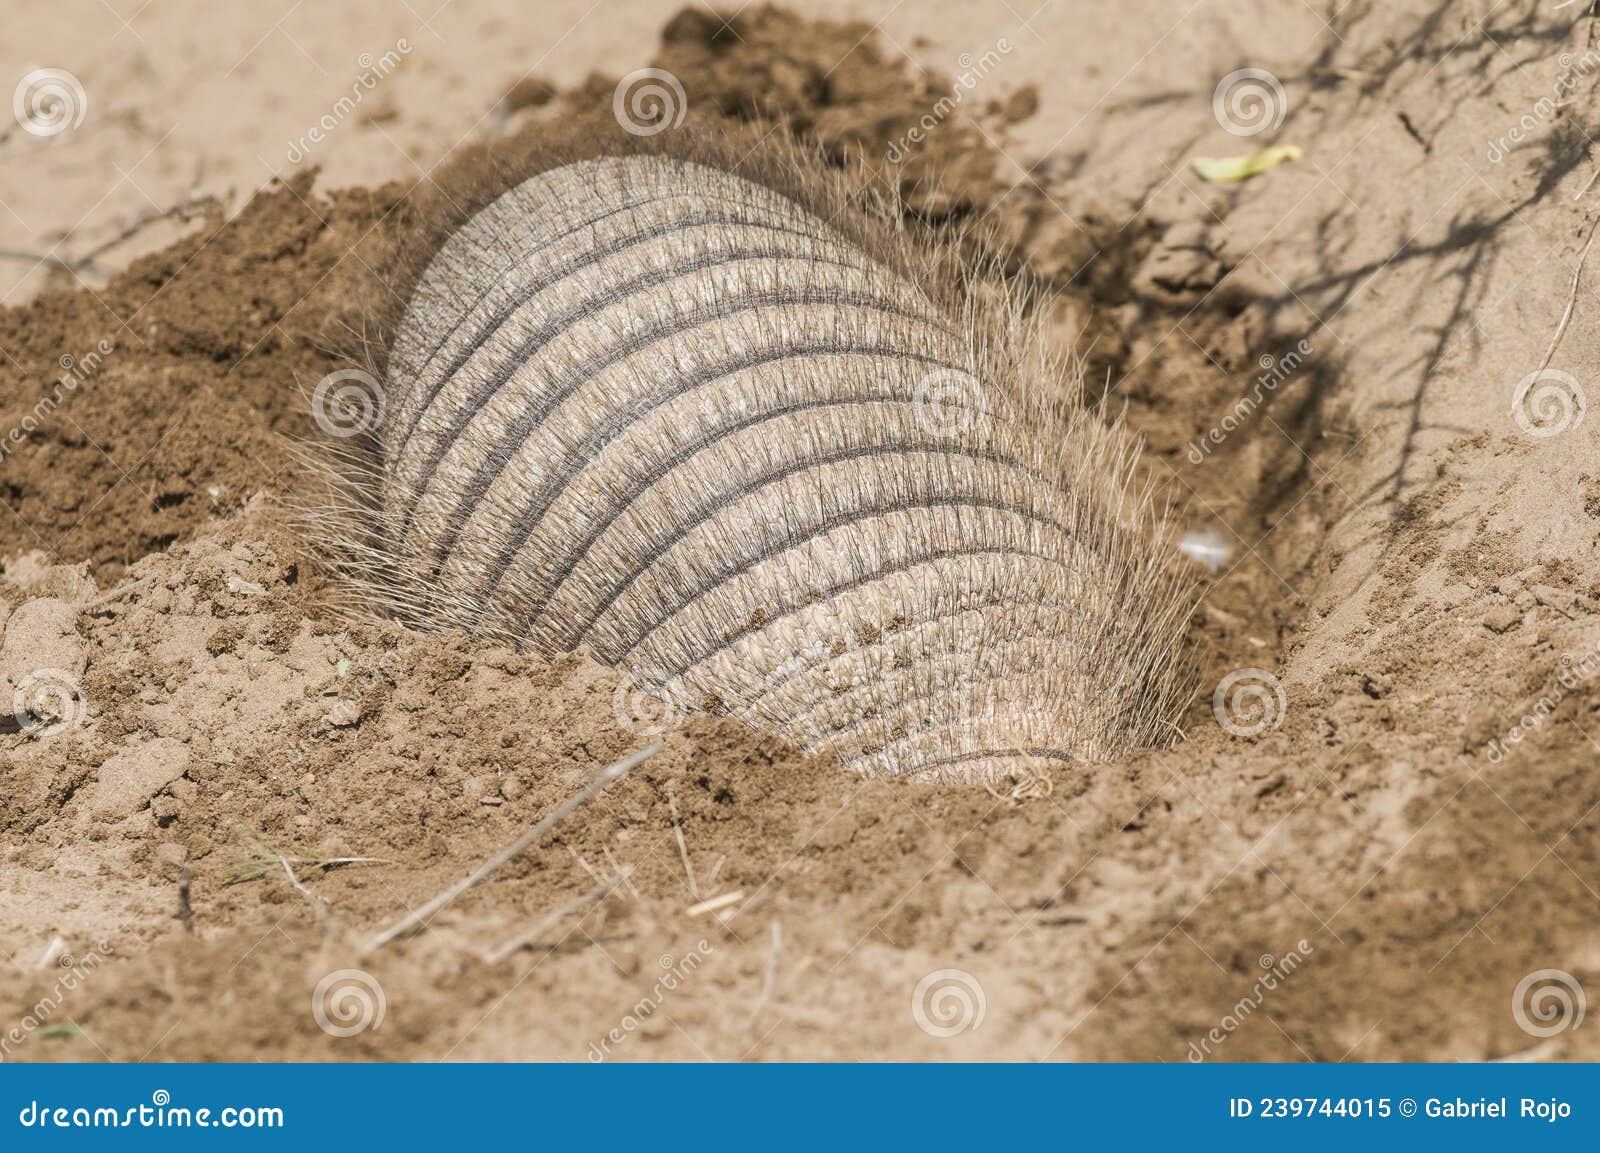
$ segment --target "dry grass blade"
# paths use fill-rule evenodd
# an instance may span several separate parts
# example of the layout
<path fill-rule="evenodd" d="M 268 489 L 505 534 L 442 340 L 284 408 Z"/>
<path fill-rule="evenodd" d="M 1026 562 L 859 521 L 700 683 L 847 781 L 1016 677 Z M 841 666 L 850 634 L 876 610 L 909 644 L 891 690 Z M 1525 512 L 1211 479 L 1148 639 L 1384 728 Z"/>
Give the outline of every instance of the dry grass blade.
<path fill-rule="evenodd" d="M 372 952 L 398 937 L 425 925 L 431 917 L 465 892 L 474 887 L 543 838 L 551 829 L 617 779 L 662 750 L 663 742 L 657 741 L 605 768 L 577 793 L 565 801 L 530 830 L 481 865 L 469 875 L 431 899 L 419 908 L 373 936 L 362 949 L 364 953 Z"/>
<path fill-rule="evenodd" d="M 371 857 L 344 857 L 328 858 L 284 852 L 246 822 L 240 820 L 239 825 L 268 852 L 264 855 L 249 858 L 227 866 L 223 872 L 222 883 L 225 887 L 261 878 L 291 864 L 297 864 L 326 871 L 336 867 L 354 864 L 390 864 L 386 859 Z"/>
<path fill-rule="evenodd" d="M 744 895 L 742 890 L 736 890 L 706 900 L 692 906 L 686 910 L 686 915 L 692 917 L 699 916 L 726 908 L 742 900 Z"/>
<path fill-rule="evenodd" d="M 667 796 L 672 817 L 675 837 L 685 871 L 692 898 L 697 902 L 700 898 L 700 892 L 687 848 L 686 841 L 682 829 L 682 823 L 673 793 L 668 789 Z"/>

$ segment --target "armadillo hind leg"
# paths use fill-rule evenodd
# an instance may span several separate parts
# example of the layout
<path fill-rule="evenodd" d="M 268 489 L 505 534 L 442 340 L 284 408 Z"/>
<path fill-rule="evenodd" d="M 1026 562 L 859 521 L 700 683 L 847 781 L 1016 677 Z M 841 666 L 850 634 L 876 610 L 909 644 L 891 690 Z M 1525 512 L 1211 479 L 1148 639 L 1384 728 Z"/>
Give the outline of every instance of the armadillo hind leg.
<path fill-rule="evenodd" d="M 734 715 L 864 773 L 984 778 L 1025 759 L 1096 756 L 1125 701 L 1107 701 L 1096 668 L 1126 626 L 1108 562 L 1082 541 L 1082 502 L 1046 472 L 1025 428 L 986 399 L 981 348 L 985 339 L 796 202 L 738 176 L 688 162 L 641 156 L 579 162 L 536 176 L 502 195 L 448 238 L 416 285 L 390 354 L 383 428 L 382 534 L 438 617 L 512 636 L 546 653 L 582 647 L 684 700 Z"/>

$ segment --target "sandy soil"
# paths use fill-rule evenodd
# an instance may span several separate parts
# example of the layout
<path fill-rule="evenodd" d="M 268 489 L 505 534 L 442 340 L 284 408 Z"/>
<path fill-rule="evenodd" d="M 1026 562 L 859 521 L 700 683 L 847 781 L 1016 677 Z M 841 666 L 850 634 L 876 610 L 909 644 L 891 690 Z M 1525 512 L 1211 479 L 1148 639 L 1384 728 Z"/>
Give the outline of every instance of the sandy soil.
<path fill-rule="evenodd" d="M 1580 400 L 1600 358 L 1600 322 L 1582 263 L 1597 208 L 1587 133 L 1600 57 L 1587 8 L 1515 13 L 1486 4 L 1051 3 L 1025 21 L 1005 6 L 807 6 L 818 22 L 752 7 L 731 25 L 653 5 L 554 6 L 536 22 L 460 0 L 429 19 L 296 7 L 224 28 L 204 14 L 141 13 L 88 49 L 58 9 L 32 8 L 0 63 L 73 68 L 91 104 L 76 133 L 0 133 L 0 247 L 76 261 L 150 210 L 215 197 L 68 270 L 10 260 L 0 339 L 0 426 L 22 430 L 0 458 L 4 689 L 55 669 L 77 688 L 59 731 L 0 734 L 0 1049 L 6 1059 L 1391 1059 L 1600 1058 L 1600 1043 L 1532 989 L 1600 988 L 1600 716 L 1595 424 L 1518 394 L 1530 377 Z M 616 75 L 651 62 L 683 78 L 693 115 L 785 120 L 842 160 L 875 163 L 988 50 L 1000 61 L 897 171 L 920 228 L 992 220 L 1022 265 L 1060 291 L 1055 324 L 1148 439 L 1147 466 L 1174 486 L 1186 525 L 1223 548 L 1190 629 L 1202 687 L 1177 746 L 987 791 L 858 781 L 724 721 L 698 716 L 664 734 L 666 748 L 412 938 L 363 952 L 372 934 L 466 874 L 641 740 L 612 673 L 579 657 L 550 662 L 332 613 L 337 591 L 277 508 L 294 481 L 287 438 L 311 433 L 302 389 L 335 367 L 348 305 L 405 219 L 410 186 L 463 149 L 610 98 Z M 279 161 L 375 57 L 406 36 L 416 47 L 298 167 Z M 1238 137 L 1212 103 L 1220 79 L 1246 66 L 1273 74 L 1266 132 Z M 1297 144 L 1300 158 L 1240 185 L 1204 185 L 1187 160 Z M 1267 722 L 1210 694 L 1237 670 L 1282 691 Z M 628 878 L 503 960 L 485 957 L 621 869 Z"/>

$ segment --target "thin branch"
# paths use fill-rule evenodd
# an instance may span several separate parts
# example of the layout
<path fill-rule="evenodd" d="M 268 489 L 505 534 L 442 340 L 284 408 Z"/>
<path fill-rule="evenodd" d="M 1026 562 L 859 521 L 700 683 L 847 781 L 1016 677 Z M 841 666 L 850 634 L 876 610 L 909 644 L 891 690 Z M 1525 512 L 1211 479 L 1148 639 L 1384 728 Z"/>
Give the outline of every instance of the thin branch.
<path fill-rule="evenodd" d="M 87 262 L 73 262 L 52 253 L 13 249 L 0 249 L 0 259 L 48 265 L 59 270 L 74 274 L 85 271 L 101 275 L 106 275 Z"/>
<path fill-rule="evenodd" d="M 378 933 L 367 942 L 362 951 L 369 954 L 397 937 L 415 930 L 465 892 L 481 883 L 506 864 L 535 844 L 564 819 L 617 779 L 652 757 L 663 748 L 662 742 L 658 741 L 610 765 L 521 837 L 497 853 L 469 875 L 431 899 L 418 909 Z"/>
<path fill-rule="evenodd" d="M 618 886 L 624 883 L 633 866 L 629 866 L 585 893 L 550 913 L 529 929 L 485 953 L 484 958 L 486 963 L 495 964 L 506 959 L 519 950 L 535 943 L 548 931 L 572 913 L 600 902 Z"/>
<path fill-rule="evenodd" d="M 1568 298 L 1564 312 L 1538 371 L 1542 373 L 1549 365 L 1565 333 L 1574 311 L 1580 282 L 1584 266 L 1600 228 L 1600 216 L 1597 216 L 1589 231 L 1577 268 L 1573 276 Z"/>
<path fill-rule="evenodd" d="M 0 259 L 43 264 L 73 274 L 88 273 L 104 278 L 111 274 L 95 265 L 95 258 L 131 239 L 149 225 L 172 218 L 184 224 L 197 215 L 220 215 L 226 210 L 218 197 L 207 195 L 182 202 L 167 209 L 149 209 L 141 213 L 122 228 L 118 233 L 74 258 L 60 256 L 55 253 L 13 249 L 0 249 Z"/>
<path fill-rule="evenodd" d="M 602 851 L 614 872 L 622 875 L 631 895 L 636 902 L 641 900 L 640 894 L 631 880 L 632 865 L 625 867 L 618 863 L 609 846 L 603 846 Z"/>
<path fill-rule="evenodd" d="M 755 1035 L 761 1015 L 774 998 L 783 945 L 781 923 L 774 921 L 770 928 L 771 946 L 764 972 L 762 988 L 758 1001 L 744 1031 L 744 1050 L 747 1056 L 755 1046 Z"/>
<path fill-rule="evenodd" d="M 222 203 L 216 196 L 206 195 L 182 202 L 165 209 L 149 209 L 141 213 L 124 227 L 117 235 L 91 248 L 74 262 L 80 268 L 89 266 L 96 257 L 132 238 L 147 226 L 164 220 L 173 219 L 186 223 L 196 215 L 220 215 L 225 211 Z"/>
<path fill-rule="evenodd" d="M 154 576 L 147 576 L 123 584 L 115 589 L 101 596 L 84 606 L 83 612 L 92 613 L 121 599 L 151 584 Z"/>

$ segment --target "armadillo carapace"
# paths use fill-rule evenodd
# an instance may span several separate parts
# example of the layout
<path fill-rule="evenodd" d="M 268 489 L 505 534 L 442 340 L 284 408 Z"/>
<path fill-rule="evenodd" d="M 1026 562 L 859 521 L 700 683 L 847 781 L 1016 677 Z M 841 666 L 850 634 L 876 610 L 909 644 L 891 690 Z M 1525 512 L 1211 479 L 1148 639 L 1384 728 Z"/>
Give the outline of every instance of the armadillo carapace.
<path fill-rule="evenodd" d="M 674 699 L 728 713 L 867 774 L 985 779 L 1031 759 L 1094 759 L 1152 739 L 1171 715 L 1181 618 L 1175 584 L 1151 555 L 1149 499 L 1131 483 L 1128 438 L 1083 409 L 1069 366 L 1041 351 L 1035 320 L 999 279 L 974 276 L 937 287 L 941 255 L 900 236 L 873 246 L 818 211 L 754 180 L 701 163 L 647 154 L 570 162 L 515 184 L 449 235 L 414 286 L 387 360 L 379 528 L 417 616 L 485 630 L 551 653 L 583 647 Z"/>

